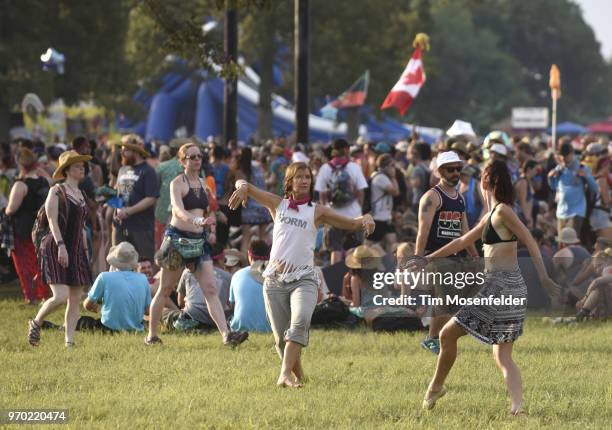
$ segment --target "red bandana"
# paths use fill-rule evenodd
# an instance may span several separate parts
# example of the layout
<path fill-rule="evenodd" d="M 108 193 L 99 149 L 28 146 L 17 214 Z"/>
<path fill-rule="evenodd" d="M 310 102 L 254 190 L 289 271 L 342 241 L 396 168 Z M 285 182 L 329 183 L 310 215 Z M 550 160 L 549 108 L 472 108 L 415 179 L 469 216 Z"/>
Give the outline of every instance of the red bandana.
<path fill-rule="evenodd" d="M 296 211 L 300 211 L 299 210 L 298 206 L 303 204 L 310 203 L 311 200 L 310 197 L 305 198 L 300 200 L 295 200 L 292 195 L 289 198 L 289 203 L 288 208 Z"/>

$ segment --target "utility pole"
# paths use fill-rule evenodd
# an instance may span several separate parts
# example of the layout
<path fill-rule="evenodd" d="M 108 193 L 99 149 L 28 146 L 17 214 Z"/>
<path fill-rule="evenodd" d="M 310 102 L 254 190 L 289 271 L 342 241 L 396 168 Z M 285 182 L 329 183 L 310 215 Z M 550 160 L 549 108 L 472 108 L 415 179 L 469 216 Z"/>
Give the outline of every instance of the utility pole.
<path fill-rule="evenodd" d="M 296 114 L 295 118 L 296 126 L 296 136 L 297 142 L 308 146 L 309 140 L 309 33 L 309 21 L 310 9 L 309 0 L 295 0 L 294 20 L 294 37 L 295 49 L 294 70 L 295 74 L 294 93 L 296 108 Z"/>
<path fill-rule="evenodd" d="M 237 140 L 237 118 L 238 114 L 237 107 L 237 77 L 226 78 L 224 84 L 224 143 L 227 144 L 231 140 Z M 229 1 L 226 7 L 225 14 L 224 43 L 224 48 L 225 56 L 227 61 L 232 60 L 237 63 L 238 24 L 236 5 L 234 1 Z"/>

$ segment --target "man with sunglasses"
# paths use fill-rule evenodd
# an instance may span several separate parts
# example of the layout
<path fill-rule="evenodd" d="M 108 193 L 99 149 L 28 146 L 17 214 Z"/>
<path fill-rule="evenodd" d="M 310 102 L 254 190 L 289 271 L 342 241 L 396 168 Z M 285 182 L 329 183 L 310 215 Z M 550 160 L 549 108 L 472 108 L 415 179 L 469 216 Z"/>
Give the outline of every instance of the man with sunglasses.
<path fill-rule="evenodd" d="M 440 178 L 440 182 L 424 194 L 419 202 L 418 227 L 415 252 L 415 256 L 425 256 L 441 248 L 456 238 L 461 236 L 469 231 L 465 202 L 458 190 L 459 181 L 464 162 L 455 151 L 441 152 L 437 157 L 437 173 Z M 436 306 L 430 322 L 428 337 L 420 343 L 423 348 L 436 354 L 440 352 L 439 335 L 440 330 L 450 318 L 452 309 L 447 306 Z M 462 269 L 450 260 L 440 261 L 434 271 L 445 273 Z M 456 293 L 459 291 L 440 291 L 439 286 L 435 285 L 436 296 L 449 293 Z M 469 254 L 474 257 L 478 257 L 478 252 L 473 244 L 468 249 Z M 429 289 L 432 285 L 425 285 Z"/>

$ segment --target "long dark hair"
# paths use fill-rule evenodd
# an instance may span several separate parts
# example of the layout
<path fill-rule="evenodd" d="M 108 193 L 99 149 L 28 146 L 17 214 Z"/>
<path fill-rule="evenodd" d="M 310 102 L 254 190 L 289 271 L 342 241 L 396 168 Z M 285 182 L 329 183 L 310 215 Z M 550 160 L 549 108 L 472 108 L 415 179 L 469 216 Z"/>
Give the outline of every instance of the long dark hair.
<path fill-rule="evenodd" d="M 251 178 L 252 170 L 252 150 L 248 147 L 246 147 L 241 149 L 240 153 L 237 160 L 239 169 L 245 174 L 246 180 L 250 182 Z"/>
<path fill-rule="evenodd" d="M 514 190 L 509 170 L 505 162 L 500 160 L 496 160 L 487 165 L 483 173 L 483 179 L 487 189 L 493 192 L 494 196 L 497 201 L 511 205 L 514 203 Z"/>

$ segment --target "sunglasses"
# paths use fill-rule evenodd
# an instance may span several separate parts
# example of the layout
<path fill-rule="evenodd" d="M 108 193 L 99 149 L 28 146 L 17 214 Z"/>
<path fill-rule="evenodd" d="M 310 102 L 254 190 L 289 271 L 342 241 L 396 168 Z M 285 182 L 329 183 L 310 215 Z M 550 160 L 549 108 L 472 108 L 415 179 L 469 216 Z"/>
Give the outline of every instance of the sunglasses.
<path fill-rule="evenodd" d="M 184 158 L 190 160 L 194 161 L 197 160 L 201 160 L 203 158 L 202 155 L 198 154 L 195 154 L 187 156 Z"/>
<path fill-rule="evenodd" d="M 463 167 L 444 167 L 444 170 L 449 173 L 451 173 L 455 172 L 460 173 L 462 171 Z"/>

